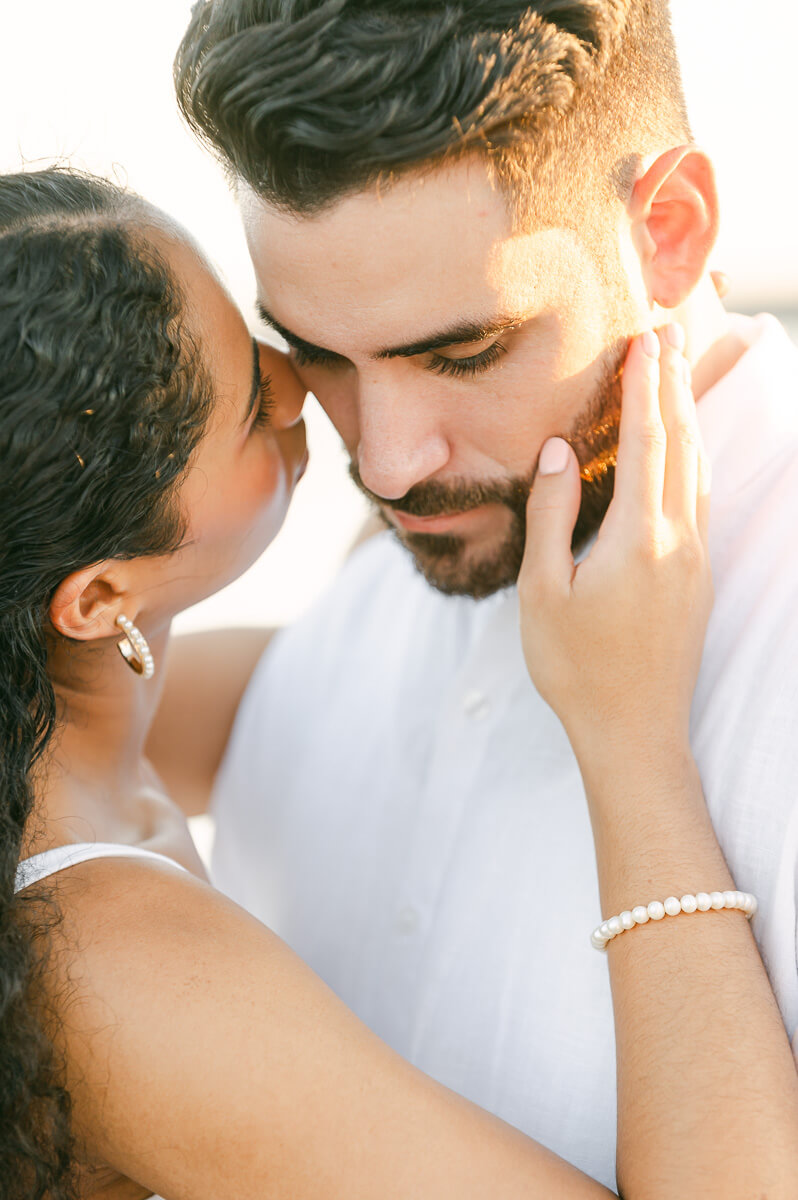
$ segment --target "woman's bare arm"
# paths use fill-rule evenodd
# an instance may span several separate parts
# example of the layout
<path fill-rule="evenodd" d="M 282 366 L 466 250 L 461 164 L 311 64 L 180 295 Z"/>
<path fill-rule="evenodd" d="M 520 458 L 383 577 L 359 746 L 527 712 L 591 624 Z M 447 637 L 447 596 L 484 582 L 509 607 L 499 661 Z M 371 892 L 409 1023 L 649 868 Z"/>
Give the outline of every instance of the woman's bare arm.
<path fill-rule="evenodd" d="M 148 738 L 147 755 L 173 798 L 187 816 L 195 816 L 207 810 L 214 779 L 220 765 L 233 725 L 238 707 L 254 670 L 277 630 L 268 628 L 226 628 L 176 636 L 170 639 L 161 700 Z M 365 520 L 348 552 L 347 558 L 364 543 L 385 529 L 385 522 L 373 513 Z"/>
<path fill-rule="evenodd" d="M 206 811 L 213 783 L 228 740 L 239 704 L 256 665 L 275 632 L 269 628 L 215 630 L 172 638 L 169 647 L 164 686 L 158 710 L 147 742 L 147 754 L 172 797 L 189 817 Z"/>
<path fill-rule="evenodd" d="M 62 878 L 61 902 L 66 918 L 59 932 L 59 980 L 54 982 L 55 996 L 63 996 L 61 1022 L 77 1131 L 92 1162 L 106 1164 L 171 1200 L 264 1200 L 521 1200 L 607 1200 L 613 1194 L 508 1126 L 422 1075 L 372 1035 L 277 937 L 205 884 L 171 869 L 130 861 L 97 860 L 77 866 Z"/>
<path fill-rule="evenodd" d="M 578 464 L 570 451 L 565 470 L 538 477 L 530 504 L 528 553 L 521 580 L 525 648 L 531 675 L 566 727 L 582 770 L 594 833 L 604 919 L 652 901 L 702 892 L 736 890 L 711 825 L 689 744 L 690 706 L 712 597 L 707 547 L 708 491 L 694 404 L 681 354 L 662 337 L 660 365 L 637 341 L 627 359 L 615 495 L 597 542 L 584 562 L 575 568 L 569 547 L 580 496 Z M 783 1024 L 748 923 L 741 912 L 723 910 L 680 915 L 639 925 L 606 945 L 615 1013 L 619 1098 L 618 1182 L 626 1200 L 667 1200 L 718 1197 L 727 1200 L 791 1200 L 798 1195 L 798 1077 Z"/>
<path fill-rule="evenodd" d="M 749 924 L 740 911 L 710 911 L 649 923 L 611 941 L 607 951 L 615 1014 L 618 1073 L 618 1182 L 624 1196 L 664 1200 L 671 1197 L 717 1196 L 727 1200 L 790 1200 L 798 1195 L 798 1079 L 788 1039 Z M 632 756 L 620 769 L 621 756 L 584 750 L 592 765 L 584 773 L 596 840 L 603 913 L 609 916 L 655 899 L 736 888 L 709 821 L 697 769 L 686 747 L 649 744 L 647 755 Z M 660 1098 L 656 1107 L 642 1101 L 654 1089 Z"/>

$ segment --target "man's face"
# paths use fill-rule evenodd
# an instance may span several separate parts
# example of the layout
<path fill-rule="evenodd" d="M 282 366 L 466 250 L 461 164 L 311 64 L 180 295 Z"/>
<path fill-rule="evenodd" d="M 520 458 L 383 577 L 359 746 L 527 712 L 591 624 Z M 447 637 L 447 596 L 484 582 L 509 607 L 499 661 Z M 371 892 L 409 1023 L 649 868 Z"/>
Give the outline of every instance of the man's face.
<path fill-rule="evenodd" d="M 611 497 L 619 404 L 619 372 L 629 338 L 646 326 L 648 310 L 642 279 L 626 228 L 607 234 L 611 249 L 601 265 L 578 233 L 561 227 L 514 233 L 503 195 L 491 185 L 484 163 L 475 158 L 421 177 L 405 177 L 385 191 L 359 192 L 314 217 L 289 217 L 245 191 L 241 198 L 244 223 L 265 318 L 287 339 L 304 384 L 314 392 L 346 444 L 356 482 L 372 497 L 431 583 L 445 591 L 484 596 L 515 581 L 523 554 L 525 502 L 543 442 L 554 434 L 570 439 L 583 465 L 583 508 L 576 540 L 585 540 L 596 528 Z"/>

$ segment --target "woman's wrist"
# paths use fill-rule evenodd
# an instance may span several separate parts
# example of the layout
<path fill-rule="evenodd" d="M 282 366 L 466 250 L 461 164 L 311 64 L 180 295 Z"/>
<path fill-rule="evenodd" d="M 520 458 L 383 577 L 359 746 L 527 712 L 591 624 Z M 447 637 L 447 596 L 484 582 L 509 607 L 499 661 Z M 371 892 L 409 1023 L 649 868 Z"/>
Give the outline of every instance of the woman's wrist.
<path fill-rule="evenodd" d="M 725 891 L 736 887 L 716 838 L 704 798 L 699 772 L 688 745 L 659 750 L 652 756 L 630 754 L 627 758 L 586 772 L 585 786 L 595 845 L 601 895 L 601 915 L 603 919 L 640 905 L 699 892 Z"/>
<path fill-rule="evenodd" d="M 688 720 L 644 719 L 639 714 L 613 723 L 606 721 L 594 724 L 580 723 L 565 726 L 587 790 L 603 791 L 613 783 L 625 790 L 635 786 L 648 790 L 666 785 L 668 780 L 679 782 L 696 770 L 689 739 Z"/>

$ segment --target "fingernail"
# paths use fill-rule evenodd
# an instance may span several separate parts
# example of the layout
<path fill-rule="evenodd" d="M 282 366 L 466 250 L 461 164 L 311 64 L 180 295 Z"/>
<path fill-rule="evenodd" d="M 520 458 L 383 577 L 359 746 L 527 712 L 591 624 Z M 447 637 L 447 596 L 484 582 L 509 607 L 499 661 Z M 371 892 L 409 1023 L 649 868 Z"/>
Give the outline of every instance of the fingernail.
<path fill-rule="evenodd" d="M 665 329 L 665 336 L 668 343 L 671 347 L 679 352 L 683 352 L 686 344 L 686 337 L 684 329 L 680 324 L 674 323 L 669 323 Z"/>
<path fill-rule="evenodd" d="M 642 342 L 643 348 L 646 354 L 653 359 L 658 359 L 660 356 L 660 343 L 655 331 L 649 330 L 642 334 Z"/>
<path fill-rule="evenodd" d="M 539 474 L 546 476 L 562 473 L 568 465 L 570 454 L 569 444 L 563 438 L 553 437 L 545 443 L 540 453 L 538 465 Z"/>

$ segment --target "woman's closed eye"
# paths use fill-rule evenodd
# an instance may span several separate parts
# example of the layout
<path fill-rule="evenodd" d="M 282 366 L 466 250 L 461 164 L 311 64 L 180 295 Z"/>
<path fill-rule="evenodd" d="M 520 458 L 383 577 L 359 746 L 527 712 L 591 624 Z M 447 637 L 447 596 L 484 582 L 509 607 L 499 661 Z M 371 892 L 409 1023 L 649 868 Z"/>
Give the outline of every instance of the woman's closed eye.
<path fill-rule="evenodd" d="M 258 388 L 258 395 L 257 406 L 252 424 L 251 429 L 265 429 L 271 427 L 271 420 L 274 408 L 274 397 L 272 389 L 270 376 L 261 376 Z"/>

